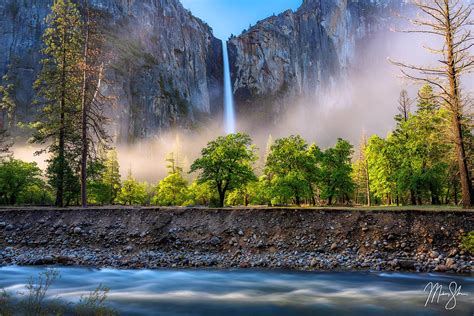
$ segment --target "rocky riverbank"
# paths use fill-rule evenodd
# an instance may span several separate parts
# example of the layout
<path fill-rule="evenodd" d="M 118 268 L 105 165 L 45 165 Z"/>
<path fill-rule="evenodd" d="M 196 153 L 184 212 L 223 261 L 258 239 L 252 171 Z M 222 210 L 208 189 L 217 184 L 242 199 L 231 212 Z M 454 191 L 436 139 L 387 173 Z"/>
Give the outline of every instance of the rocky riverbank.
<path fill-rule="evenodd" d="M 460 239 L 465 233 L 474 229 L 474 211 L 437 211 L 419 210 L 415 211 L 328 209 L 285 209 L 273 208 L 251 209 L 149 208 L 138 208 L 44 209 L 0 209 L 0 265 L 32 265 L 51 264 L 130 268 L 179 267 L 251 267 L 311 270 L 358 269 L 432 271 L 460 273 L 474 273 L 473 257 L 459 249 Z"/>

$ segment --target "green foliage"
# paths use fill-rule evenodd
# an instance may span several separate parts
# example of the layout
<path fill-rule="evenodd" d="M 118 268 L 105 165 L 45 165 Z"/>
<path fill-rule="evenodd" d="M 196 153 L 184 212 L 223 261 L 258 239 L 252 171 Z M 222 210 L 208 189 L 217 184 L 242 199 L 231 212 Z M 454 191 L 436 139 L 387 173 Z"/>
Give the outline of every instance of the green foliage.
<path fill-rule="evenodd" d="M 189 191 L 188 193 L 187 183 L 180 172 L 173 172 L 163 179 L 159 183 L 156 190 L 156 193 L 152 200 L 152 204 L 164 206 L 172 206 L 183 205 L 188 199 Z"/>
<path fill-rule="evenodd" d="M 352 168 L 351 159 L 353 152 L 353 147 L 348 141 L 339 138 L 336 144 L 333 148 L 328 149 L 322 154 L 321 169 L 321 197 L 328 200 L 330 206 L 335 198 L 340 203 L 345 203 L 349 201 L 354 189 L 354 183 L 351 176 L 352 174 Z"/>
<path fill-rule="evenodd" d="M 146 203 L 148 197 L 147 188 L 147 184 L 139 182 L 134 178 L 130 172 L 127 178 L 123 183 L 121 188 L 117 195 L 116 202 L 123 205 L 142 205 Z"/>
<path fill-rule="evenodd" d="M 16 109 L 16 103 L 13 96 L 14 86 L 8 75 L 4 75 L 2 79 L 3 85 L 0 85 L 0 160 L 3 159 L 10 154 L 9 150 L 13 144 L 11 140 L 8 132 L 7 127 L 11 128 L 14 121 L 13 117 Z"/>
<path fill-rule="evenodd" d="M 11 126 L 13 122 L 13 118 L 16 108 L 16 103 L 13 95 L 15 86 L 9 75 L 5 75 L 2 79 L 3 85 L 0 85 L 0 112 L 6 117 L 1 117 L 2 120 L 1 123 Z"/>
<path fill-rule="evenodd" d="M 368 144 L 367 153 L 371 186 L 375 197 L 384 204 L 401 203 L 421 204 L 425 201 L 430 201 L 431 204 L 441 204 L 441 193 L 448 192 L 447 183 L 451 177 L 448 173 L 448 167 L 453 164 L 450 153 L 452 149 L 446 139 L 445 132 L 446 128 L 445 123 L 447 116 L 445 110 L 441 109 L 434 96 L 431 87 L 423 86 L 418 95 L 418 107 L 415 113 L 411 113 L 407 116 L 398 114 L 395 118 L 397 124 L 395 130 L 385 139 L 375 136 L 371 137 Z"/>
<path fill-rule="evenodd" d="M 57 188 L 62 185 L 63 195 L 63 204 L 60 206 L 68 206 L 78 201 L 80 193 L 80 183 L 78 173 L 73 167 L 77 168 L 77 164 L 68 159 L 61 158 L 59 155 L 55 155 L 48 160 L 48 166 L 46 170 L 46 174 L 48 178 L 49 185 L 53 188 Z M 62 178 L 58 177 L 62 173 Z M 60 181 L 63 184 L 59 184 Z"/>
<path fill-rule="evenodd" d="M 265 174 L 269 180 L 270 184 L 270 192 L 271 198 L 281 204 L 286 203 L 292 199 L 295 204 L 300 205 L 302 198 L 313 198 L 314 194 L 313 189 L 318 181 L 320 173 L 318 165 L 321 155 L 319 148 L 314 144 L 309 147 L 305 140 L 300 136 L 290 136 L 282 139 L 277 139 L 274 144 L 270 146 L 270 151 L 266 159 Z"/>
<path fill-rule="evenodd" d="M 241 205 L 248 206 L 249 204 L 254 205 L 269 205 L 271 202 L 270 188 L 265 176 L 261 176 L 257 181 L 251 181 L 246 185 L 240 188 L 234 190 L 229 193 L 226 199 L 226 204 L 236 206 Z"/>
<path fill-rule="evenodd" d="M 195 205 L 208 206 L 217 204 L 218 198 L 214 188 L 210 186 L 210 182 L 198 183 L 198 181 L 194 181 L 188 188 L 188 200 L 183 203 L 183 205 Z"/>
<path fill-rule="evenodd" d="M 25 198 L 28 198 L 30 194 L 42 192 L 45 186 L 44 182 L 41 177 L 41 171 L 35 162 L 29 163 L 11 158 L 0 163 L 0 203 L 12 205 L 23 202 Z"/>
<path fill-rule="evenodd" d="M 48 151 L 54 157 L 49 162 L 48 173 L 53 180 L 51 182 L 56 191 L 56 203 L 59 207 L 64 205 L 64 200 L 71 200 L 73 173 L 77 171 L 75 165 L 80 152 L 80 138 L 78 125 L 81 121 L 78 116 L 81 103 L 81 85 L 82 81 L 81 68 L 83 42 L 81 17 L 77 5 L 70 0 L 58 0 L 52 5 L 51 12 L 46 19 L 47 27 L 43 35 L 44 46 L 42 53 L 45 57 L 41 60 L 42 68 L 34 85 L 37 91 L 37 102 L 42 105 L 40 117 L 37 122 L 32 123 L 35 132 L 31 141 L 45 146 L 41 152 Z M 65 186 L 70 186 L 67 190 Z"/>
<path fill-rule="evenodd" d="M 206 147 L 201 150 L 201 157 L 195 160 L 191 167 L 191 172 L 201 171 L 198 177 L 198 183 L 203 183 L 207 182 L 218 191 L 219 197 L 219 202 L 218 206 L 223 206 L 227 191 L 239 188 L 251 181 L 256 179 L 252 166 L 257 158 L 251 138 L 245 134 L 238 133 L 219 137 L 215 140 L 208 143 Z"/>
<path fill-rule="evenodd" d="M 88 170 L 88 203 L 91 204 L 101 204 L 99 205 L 113 204 L 121 188 L 121 179 L 117 154 L 116 150 L 109 150 L 105 155 L 105 157 L 89 163 Z"/>
<path fill-rule="evenodd" d="M 472 255 L 474 255 L 474 231 L 470 231 L 467 235 L 462 238 L 461 244 L 461 248 Z"/>

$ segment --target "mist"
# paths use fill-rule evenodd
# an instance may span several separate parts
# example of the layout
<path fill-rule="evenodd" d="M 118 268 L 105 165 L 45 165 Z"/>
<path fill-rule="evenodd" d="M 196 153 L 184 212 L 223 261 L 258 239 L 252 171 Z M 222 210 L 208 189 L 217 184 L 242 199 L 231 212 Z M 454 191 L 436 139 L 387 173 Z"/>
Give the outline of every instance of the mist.
<path fill-rule="evenodd" d="M 269 136 L 274 139 L 300 133 L 309 143 L 315 143 L 323 149 L 334 145 L 338 138 L 345 138 L 356 147 L 364 131 L 367 135 L 377 134 L 383 137 L 394 127 L 394 116 L 397 111 L 399 94 L 402 89 L 408 90 L 411 98 L 416 98 L 416 93 L 420 86 L 401 78 L 400 70 L 389 62 L 388 58 L 394 60 L 417 64 L 426 64 L 437 60 L 422 47 L 427 43 L 433 43 L 433 37 L 390 32 L 374 39 L 364 51 L 365 56 L 361 56 L 362 69 L 351 69 L 347 77 L 334 84 L 332 89 L 312 100 L 301 100 L 289 105 L 286 113 L 280 117 L 278 122 L 269 126 L 256 127 L 248 123 L 245 117 L 237 117 L 238 131 L 249 133 L 258 149 L 259 155 L 263 156 Z M 117 145 L 121 167 L 122 176 L 127 175 L 129 168 L 137 179 L 154 183 L 164 177 L 167 173 L 165 160 L 168 153 L 173 152 L 178 155 L 179 162 L 187 172 L 192 161 L 198 157 L 202 148 L 211 140 L 224 134 L 223 118 L 217 117 L 213 126 L 203 127 L 196 131 L 174 130 L 130 146 Z M 189 180 L 197 175 L 187 175 Z"/>

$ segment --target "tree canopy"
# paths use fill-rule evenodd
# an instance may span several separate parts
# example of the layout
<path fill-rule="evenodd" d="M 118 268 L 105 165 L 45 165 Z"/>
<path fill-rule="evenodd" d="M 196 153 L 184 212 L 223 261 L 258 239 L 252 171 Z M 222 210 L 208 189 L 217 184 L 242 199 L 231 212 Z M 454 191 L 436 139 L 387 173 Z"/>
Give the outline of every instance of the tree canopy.
<path fill-rule="evenodd" d="M 199 183 L 209 182 L 211 186 L 217 190 L 219 195 L 219 206 L 224 206 L 225 196 L 228 191 L 238 188 L 257 178 L 253 171 L 253 164 L 257 159 L 255 147 L 252 144 L 251 138 L 245 134 L 238 133 L 219 137 L 215 140 L 208 143 L 206 147 L 202 149 L 200 158 L 196 159 L 191 166 L 190 172 L 194 172 L 199 171 L 198 180 Z"/>

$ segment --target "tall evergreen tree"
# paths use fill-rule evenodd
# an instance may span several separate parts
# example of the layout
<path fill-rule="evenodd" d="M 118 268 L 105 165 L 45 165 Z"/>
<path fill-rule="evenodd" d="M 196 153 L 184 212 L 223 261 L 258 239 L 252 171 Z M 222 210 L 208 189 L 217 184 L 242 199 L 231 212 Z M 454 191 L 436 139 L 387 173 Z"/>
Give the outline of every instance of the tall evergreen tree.
<path fill-rule="evenodd" d="M 56 191 L 56 206 L 64 206 L 65 184 L 69 182 L 66 178 L 75 177 L 77 172 L 78 142 L 80 138 L 77 129 L 77 125 L 80 120 L 78 116 L 81 103 L 81 62 L 83 43 L 81 16 L 76 4 L 70 0 L 56 0 L 52 6 L 52 11 L 48 16 L 46 20 L 48 26 L 43 34 L 44 48 L 42 52 L 45 56 L 42 60 L 42 69 L 35 83 L 38 97 L 38 102 L 42 104 L 41 114 L 38 121 L 33 124 L 35 131 L 32 141 L 46 146 L 39 152 L 49 152 L 51 156 L 48 169 L 53 186 Z"/>
<path fill-rule="evenodd" d="M 117 150 L 113 149 L 107 152 L 107 157 L 104 164 L 105 168 L 104 172 L 102 176 L 102 180 L 105 185 L 106 189 L 105 191 L 107 196 L 105 200 L 109 203 L 112 204 L 115 200 L 121 188 L 121 181 L 120 168 L 118 160 L 118 156 L 116 151 Z"/>
<path fill-rule="evenodd" d="M 12 94 L 13 94 L 14 85 L 8 75 L 3 76 L 2 81 L 3 85 L 0 85 L 0 159 L 2 159 L 9 155 L 10 151 L 10 147 L 14 144 L 10 138 L 9 134 L 8 129 L 11 128 L 14 122 L 13 116 L 15 111 L 16 104 Z"/>

